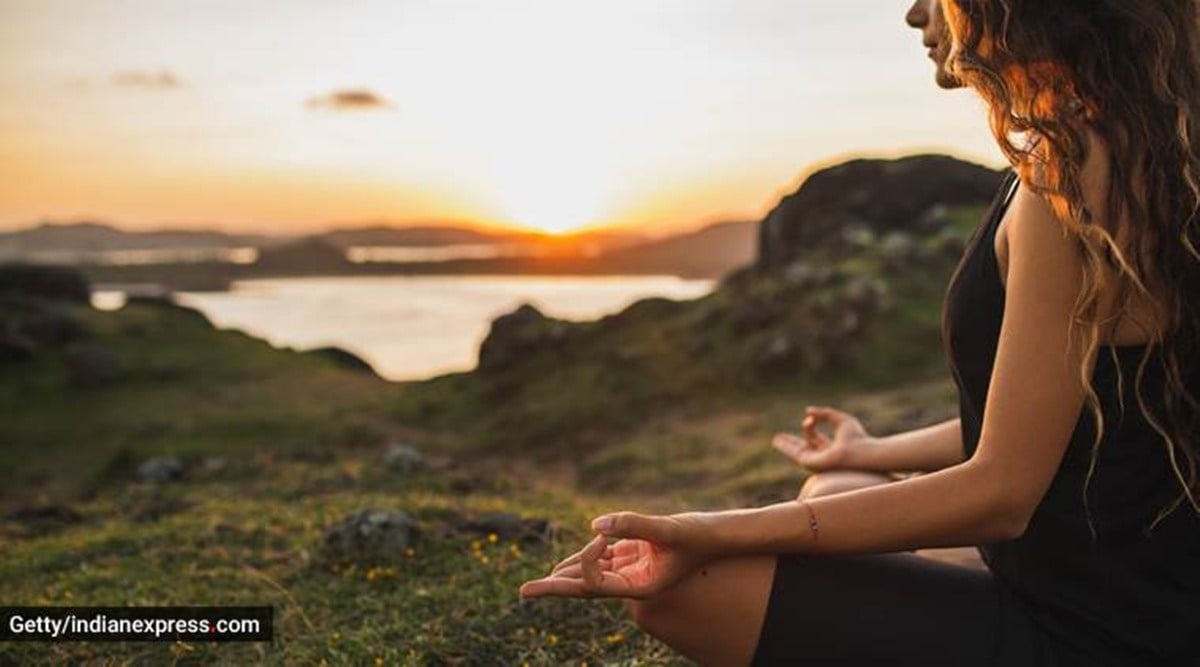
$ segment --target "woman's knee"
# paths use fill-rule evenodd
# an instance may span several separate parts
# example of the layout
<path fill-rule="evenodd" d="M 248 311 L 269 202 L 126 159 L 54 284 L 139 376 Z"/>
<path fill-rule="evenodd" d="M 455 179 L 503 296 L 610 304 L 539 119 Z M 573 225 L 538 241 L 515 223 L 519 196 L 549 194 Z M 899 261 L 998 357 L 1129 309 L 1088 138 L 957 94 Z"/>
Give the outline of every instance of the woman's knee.
<path fill-rule="evenodd" d="M 672 587 L 653 597 L 641 600 L 624 600 L 624 605 L 633 620 L 641 630 L 670 646 L 685 656 L 702 664 L 748 664 L 759 636 L 774 577 L 776 559 L 773 555 L 722 559 L 710 563 Z"/>
<path fill-rule="evenodd" d="M 660 637 L 665 624 L 670 620 L 672 616 L 670 597 L 670 590 L 663 592 L 656 596 L 644 599 L 623 599 L 623 604 L 631 619 L 643 631 L 653 636 Z"/>

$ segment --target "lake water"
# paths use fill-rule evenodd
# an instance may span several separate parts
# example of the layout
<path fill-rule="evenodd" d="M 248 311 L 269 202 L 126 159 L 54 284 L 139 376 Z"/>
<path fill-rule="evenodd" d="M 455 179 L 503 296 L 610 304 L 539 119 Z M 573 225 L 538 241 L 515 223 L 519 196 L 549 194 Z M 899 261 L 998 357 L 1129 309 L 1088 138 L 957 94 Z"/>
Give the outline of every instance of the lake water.
<path fill-rule="evenodd" d="M 390 276 L 386 277 L 321 277 L 236 281 L 229 292 L 178 292 L 176 301 L 203 311 L 218 327 L 242 329 L 275 345 L 304 349 L 334 345 L 350 350 L 370 363 L 384 377 L 394 380 L 420 379 L 454 371 L 470 370 L 476 365 L 478 349 L 493 319 L 516 308 L 523 302 L 531 303 L 547 315 L 572 320 L 591 320 L 616 312 L 643 297 L 660 296 L 675 299 L 694 299 L 709 293 L 716 284 L 710 280 L 685 280 L 668 276 L 588 277 Z M 112 308 L 120 305 L 120 294 L 98 292 L 93 299 L 98 307 Z"/>

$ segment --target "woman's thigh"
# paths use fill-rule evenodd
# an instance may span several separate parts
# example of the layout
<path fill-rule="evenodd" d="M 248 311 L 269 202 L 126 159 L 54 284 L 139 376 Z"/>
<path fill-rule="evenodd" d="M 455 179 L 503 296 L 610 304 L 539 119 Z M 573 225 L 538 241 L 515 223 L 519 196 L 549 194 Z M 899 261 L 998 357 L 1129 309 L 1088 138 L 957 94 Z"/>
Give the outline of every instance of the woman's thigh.
<path fill-rule="evenodd" d="M 923 667 L 982 665 L 1001 667 L 1046 667 L 1058 664 L 1048 641 L 1016 600 L 999 585 L 990 572 L 939 562 L 906 553 L 828 556 L 788 554 L 779 556 L 764 621 L 752 665 L 797 665 L 850 666 L 911 663 Z"/>
<path fill-rule="evenodd" d="M 906 553 L 842 556 L 788 555 L 721 559 L 651 601 L 627 601 L 627 606 L 641 628 L 701 665 L 853 665 L 912 664 L 924 667 L 972 665 L 1039 667 L 1057 664 L 1047 641 L 1011 597 L 1000 589 L 989 573 L 937 562 Z"/>

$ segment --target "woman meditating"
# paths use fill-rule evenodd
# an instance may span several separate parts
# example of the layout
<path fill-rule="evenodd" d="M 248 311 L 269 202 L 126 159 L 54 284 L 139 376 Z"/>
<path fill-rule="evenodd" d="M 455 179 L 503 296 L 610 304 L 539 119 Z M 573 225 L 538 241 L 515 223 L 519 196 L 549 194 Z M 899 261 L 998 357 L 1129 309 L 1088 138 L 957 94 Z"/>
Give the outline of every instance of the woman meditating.
<path fill-rule="evenodd" d="M 922 32 L 942 87 L 971 86 L 984 98 L 998 144 L 1013 166 L 953 274 L 943 305 L 943 339 L 959 394 L 960 419 L 885 438 L 872 438 L 852 415 L 830 408 L 810 408 L 799 436 L 779 435 L 775 444 L 818 473 L 795 500 L 751 509 L 655 515 L 619 511 L 593 520 L 596 537 L 543 578 L 523 584 L 521 596 L 620 597 L 640 627 L 698 663 L 720 665 L 1200 665 L 1200 209 L 1200 122 L 1200 32 L 1194 0 L 917 0 L 906 19 Z M 964 567 L 917 556 L 911 549 L 976 545 L 987 568 Z M 835 427 L 831 439 L 817 429 L 823 421 Z M 897 480 L 889 471 L 921 471 Z"/>

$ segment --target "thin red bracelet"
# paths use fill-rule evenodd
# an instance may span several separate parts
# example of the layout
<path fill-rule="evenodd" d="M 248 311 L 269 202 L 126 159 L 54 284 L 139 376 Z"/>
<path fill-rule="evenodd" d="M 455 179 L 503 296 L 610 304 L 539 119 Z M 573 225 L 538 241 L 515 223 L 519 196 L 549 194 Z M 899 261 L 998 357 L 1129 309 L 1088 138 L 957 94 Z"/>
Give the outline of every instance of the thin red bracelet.
<path fill-rule="evenodd" d="M 819 534 L 818 524 L 815 515 L 815 513 L 807 501 L 803 502 L 808 511 L 810 520 L 809 524 L 813 537 L 814 544 L 817 542 Z"/>

